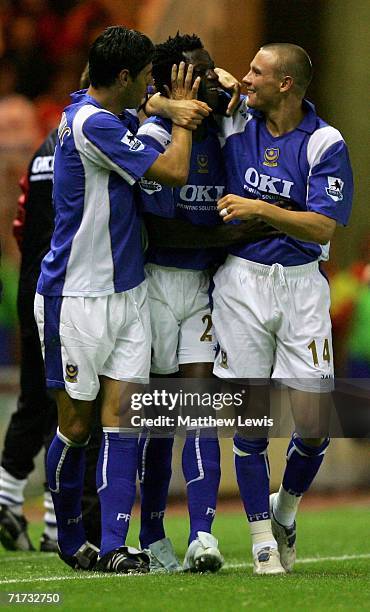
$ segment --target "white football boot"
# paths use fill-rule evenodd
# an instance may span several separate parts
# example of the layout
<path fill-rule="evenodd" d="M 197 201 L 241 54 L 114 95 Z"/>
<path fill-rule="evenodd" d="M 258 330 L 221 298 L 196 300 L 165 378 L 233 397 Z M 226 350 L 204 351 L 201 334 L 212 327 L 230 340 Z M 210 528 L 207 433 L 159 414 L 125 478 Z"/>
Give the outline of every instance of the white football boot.
<path fill-rule="evenodd" d="M 296 548 L 295 544 L 296 540 L 296 522 L 294 521 L 293 525 L 289 527 L 286 527 L 280 524 L 275 518 L 273 510 L 274 501 L 278 493 L 274 493 L 270 495 L 270 510 L 272 530 L 273 535 L 277 542 L 280 555 L 281 564 L 287 572 L 291 572 L 296 560 Z"/>
<path fill-rule="evenodd" d="M 280 555 L 277 549 L 266 546 L 258 551 L 254 557 L 254 569 L 253 571 L 254 575 L 284 575 L 286 572 L 280 561 Z"/>
<path fill-rule="evenodd" d="M 184 571 L 197 572 L 201 573 L 209 571 L 212 572 L 217 572 L 222 567 L 224 560 L 218 548 L 218 540 L 211 534 L 201 531 L 197 531 L 197 538 L 190 543 L 184 559 L 183 567 Z"/>
<path fill-rule="evenodd" d="M 150 556 L 150 573 L 171 573 L 184 571 L 177 558 L 171 542 L 169 538 L 164 538 L 149 545 L 149 547 L 144 551 Z"/>

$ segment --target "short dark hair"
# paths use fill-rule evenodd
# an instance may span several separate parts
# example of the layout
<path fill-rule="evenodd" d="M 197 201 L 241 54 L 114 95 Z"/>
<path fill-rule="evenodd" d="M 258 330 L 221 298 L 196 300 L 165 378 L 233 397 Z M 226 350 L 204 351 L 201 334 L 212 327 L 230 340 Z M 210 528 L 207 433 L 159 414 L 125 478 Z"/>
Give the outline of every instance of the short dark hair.
<path fill-rule="evenodd" d="M 307 52 L 300 46 L 290 43 L 270 43 L 261 47 L 261 49 L 275 52 L 277 56 L 277 70 L 282 77 L 289 75 L 294 78 L 294 82 L 300 93 L 304 95 L 312 79 L 313 70 L 311 60 Z"/>
<path fill-rule="evenodd" d="M 188 35 L 189 34 L 181 35 L 178 31 L 175 37 L 170 37 L 163 43 L 155 45 L 155 50 L 153 58 L 153 68 L 152 73 L 156 88 L 160 93 L 165 93 L 164 84 L 171 88 L 171 72 L 173 64 L 179 64 L 184 58 L 183 53 L 204 48 L 203 44 L 200 38 L 196 34 Z"/>
<path fill-rule="evenodd" d="M 106 86 L 113 84 L 120 71 L 124 69 L 128 69 L 131 76 L 134 80 L 141 70 L 152 61 L 154 46 L 150 39 L 145 35 L 135 30 L 127 28 L 123 26 L 113 26 L 107 28 L 103 33 L 99 35 L 90 48 L 89 57 L 89 74 L 90 82 L 93 87 Z"/>

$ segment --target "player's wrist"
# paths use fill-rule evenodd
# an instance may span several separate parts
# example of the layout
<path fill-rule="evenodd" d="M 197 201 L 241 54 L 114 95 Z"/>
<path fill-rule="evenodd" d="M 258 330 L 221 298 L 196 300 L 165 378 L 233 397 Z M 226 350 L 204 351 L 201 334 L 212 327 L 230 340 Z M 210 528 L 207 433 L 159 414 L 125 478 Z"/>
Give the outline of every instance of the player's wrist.
<path fill-rule="evenodd" d="M 264 211 L 265 206 L 264 205 L 265 203 L 261 200 L 251 200 L 248 204 L 248 218 L 251 219 L 257 220 L 258 219 L 263 219 L 265 210 Z"/>

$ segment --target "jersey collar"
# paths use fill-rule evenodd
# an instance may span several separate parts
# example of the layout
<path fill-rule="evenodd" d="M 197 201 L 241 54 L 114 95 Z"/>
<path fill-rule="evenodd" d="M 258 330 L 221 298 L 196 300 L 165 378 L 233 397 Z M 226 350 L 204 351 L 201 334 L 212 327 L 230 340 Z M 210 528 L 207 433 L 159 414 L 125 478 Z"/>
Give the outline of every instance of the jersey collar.
<path fill-rule="evenodd" d="M 310 134 L 314 132 L 317 126 L 317 117 L 316 110 L 314 104 L 306 99 L 302 100 L 302 105 L 305 112 L 305 116 L 299 125 L 294 129 L 298 130 L 303 131 Z M 262 112 L 255 109 L 247 106 L 247 98 L 246 100 L 246 104 L 248 111 L 248 113 L 258 120 L 264 120 L 264 115 Z"/>

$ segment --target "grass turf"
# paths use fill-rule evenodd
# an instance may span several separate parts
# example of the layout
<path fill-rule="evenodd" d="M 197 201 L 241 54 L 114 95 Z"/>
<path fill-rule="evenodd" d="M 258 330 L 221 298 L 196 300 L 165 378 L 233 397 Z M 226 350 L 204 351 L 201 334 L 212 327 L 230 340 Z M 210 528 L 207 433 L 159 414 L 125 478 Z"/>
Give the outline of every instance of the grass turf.
<path fill-rule="evenodd" d="M 105 576 L 72 571 L 54 555 L 0 551 L 0 593 L 4 604 L 8 592 L 60 593 L 62 601 L 57 610 L 111 610 L 147 612 L 187 611 L 207 612 L 245 609 L 256 610 L 272 609 L 284 612 L 295 609 L 302 611 L 333 610 L 370 610 L 370 526 L 369 509 L 364 508 L 300 512 L 298 524 L 298 562 L 292 575 L 280 577 L 253 577 L 248 532 L 245 516 L 238 513 L 220 513 L 215 522 L 214 531 L 220 542 L 220 547 L 225 557 L 225 567 L 216 575 L 181 574 L 177 575 Z M 181 559 L 185 551 L 188 525 L 184 516 L 172 516 L 167 519 L 167 531 Z M 133 520 L 127 543 L 134 545 L 137 541 L 137 521 Z M 32 525 L 30 531 L 33 541 L 37 544 L 42 525 Z M 22 605 L 22 609 L 45 610 L 45 605 Z"/>

